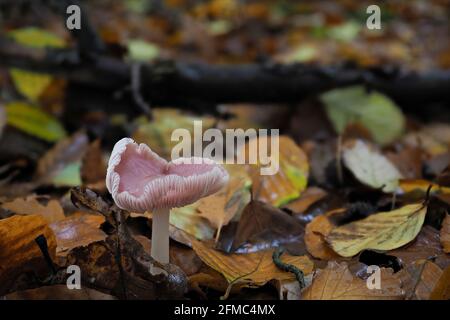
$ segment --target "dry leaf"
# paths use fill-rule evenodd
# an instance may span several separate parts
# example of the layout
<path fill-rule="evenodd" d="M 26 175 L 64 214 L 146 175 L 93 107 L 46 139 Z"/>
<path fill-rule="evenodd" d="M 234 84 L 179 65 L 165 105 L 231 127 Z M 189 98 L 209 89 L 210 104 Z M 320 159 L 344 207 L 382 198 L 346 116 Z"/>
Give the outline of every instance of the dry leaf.
<path fill-rule="evenodd" d="M 202 261 L 215 270 L 221 273 L 229 283 L 242 282 L 250 286 L 261 286 L 273 279 L 282 280 L 290 280 L 295 279 L 294 274 L 279 270 L 272 261 L 272 256 L 273 250 L 246 254 L 226 254 L 216 250 L 199 241 L 193 240 L 193 248 Z M 302 270 L 306 275 L 313 271 L 313 262 L 306 256 L 292 256 L 285 253 L 280 259 L 285 263 L 291 264 Z"/>
<path fill-rule="evenodd" d="M 100 225 L 106 220 L 103 216 L 78 212 L 65 219 L 50 224 L 50 228 L 54 231 L 56 237 L 57 247 L 57 254 L 62 257 L 66 255 L 74 248 L 86 246 L 93 242 L 105 240 L 106 234 L 100 229 Z"/>
<path fill-rule="evenodd" d="M 214 194 L 199 200 L 196 207 L 200 215 L 205 218 L 218 230 L 216 234 L 216 240 L 219 237 L 221 228 L 229 223 L 234 216 L 239 216 L 250 201 L 251 197 L 249 188 L 251 181 L 246 172 L 244 166 L 233 165 L 235 166 L 228 166 L 227 169 L 230 175 L 229 183 L 221 190 Z"/>
<path fill-rule="evenodd" d="M 4 203 L 0 206 L 5 209 L 9 210 L 17 214 L 26 215 L 41 215 L 50 223 L 64 219 L 65 217 L 63 209 L 60 204 L 57 200 L 51 200 L 45 205 L 41 204 L 36 196 L 31 195 L 25 198 L 17 198 L 10 202 Z"/>
<path fill-rule="evenodd" d="M 269 203 L 278 207 L 283 205 L 299 197 L 306 187 L 309 173 L 309 166 L 306 154 L 303 151 L 292 139 L 286 136 L 279 136 L 279 154 L 276 158 L 276 152 L 272 151 L 272 161 L 279 161 L 279 171 L 273 175 L 261 175 L 260 171 L 261 167 L 259 164 L 255 165 L 249 165 L 248 169 L 253 182 L 252 194 L 254 200 L 258 200 Z M 258 139 L 254 139 L 244 146 L 245 154 L 248 159 L 248 151 L 251 145 L 258 144 Z M 270 139 L 267 143 L 268 147 L 270 144 Z"/>
<path fill-rule="evenodd" d="M 288 209 L 297 214 L 303 213 L 313 204 L 322 199 L 327 195 L 326 191 L 320 188 L 316 187 L 308 187 L 302 194 L 299 198 L 291 202 L 284 207 Z"/>
<path fill-rule="evenodd" d="M 440 232 L 440 239 L 443 249 L 445 253 L 450 253 L 450 215 L 448 214 L 447 214 L 444 219 L 442 223 L 442 226 Z"/>
<path fill-rule="evenodd" d="M 441 276 L 435 285 L 431 293 L 430 294 L 430 299 L 433 300 L 450 300 L 450 266 L 449 266 L 442 272 Z"/>
<path fill-rule="evenodd" d="M 385 192 L 391 192 L 395 191 L 398 185 L 398 180 L 402 178 L 401 174 L 398 170 L 387 158 L 377 151 L 371 148 L 361 140 L 357 140 L 352 144 L 345 146 L 343 152 L 343 159 L 346 166 L 360 182 L 373 188 L 377 189 L 381 189 Z"/>
<path fill-rule="evenodd" d="M 401 281 L 392 275 L 392 269 L 381 268 L 381 289 L 368 289 L 366 281 L 352 275 L 346 263 L 338 263 L 333 261 L 328 263 L 327 268 L 319 271 L 314 277 L 311 285 L 302 292 L 302 298 L 306 300 L 400 300 L 404 298 L 404 293 L 401 287 Z"/>
<path fill-rule="evenodd" d="M 321 215 L 314 218 L 311 222 L 307 224 L 305 231 L 305 241 L 306 247 L 309 253 L 316 258 L 327 260 L 335 259 L 339 257 L 329 246 L 326 242 L 325 238 L 331 231 L 335 227 L 325 215 Z"/>
<path fill-rule="evenodd" d="M 100 141 L 101 140 L 97 139 L 89 145 L 82 159 L 81 174 L 81 179 L 84 184 L 92 184 L 96 183 L 100 181 L 104 181 L 106 176 L 106 165 L 103 158 Z"/>
<path fill-rule="evenodd" d="M 365 249 L 386 250 L 394 249 L 402 246 L 413 240 L 420 231 L 426 215 L 427 207 L 422 204 L 411 204 L 392 211 L 374 214 L 364 219 L 353 222 L 336 228 L 332 230 L 327 239 L 334 251 L 340 255 L 346 257 L 350 257 Z"/>
<path fill-rule="evenodd" d="M 396 275 L 402 280 L 403 286 L 406 292 L 406 299 L 421 300 L 429 300 L 432 292 L 443 273 L 443 272 L 437 265 L 430 261 L 420 260 L 407 266 Z"/>
<path fill-rule="evenodd" d="M 42 259 L 42 253 L 35 240 L 39 235 L 44 235 L 47 240 L 48 248 L 51 257 L 54 258 L 56 250 L 56 240 L 52 230 L 48 226 L 46 221 L 41 215 L 31 215 L 23 216 L 17 215 L 12 217 L 0 220 L 0 279 L 7 275 L 8 270 L 19 269 L 23 265 L 36 258 Z"/>

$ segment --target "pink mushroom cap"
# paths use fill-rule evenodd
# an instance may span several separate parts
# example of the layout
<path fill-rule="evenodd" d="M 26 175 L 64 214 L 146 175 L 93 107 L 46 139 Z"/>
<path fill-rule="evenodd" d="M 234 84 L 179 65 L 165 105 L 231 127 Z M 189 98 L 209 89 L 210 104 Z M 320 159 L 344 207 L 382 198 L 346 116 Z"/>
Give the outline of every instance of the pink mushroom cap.
<path fill-rule="evenodd" d="M 194 157 L 190 158 L 179 158 L 170 162 L 162 158 L 154 152 L 145 144 L 137 144 L 132 138 L 123 138 L 115 144 L 109 160 L 106 179 L 106 185 L 116 204 L 123 209 L 135 212 L 142 212 L 165 208 L 181 207 L 192 203 L 203 197 L 210 195 L 220 190 L 228 181 L 229 175 L 223 167 L 210 159 Z"/>

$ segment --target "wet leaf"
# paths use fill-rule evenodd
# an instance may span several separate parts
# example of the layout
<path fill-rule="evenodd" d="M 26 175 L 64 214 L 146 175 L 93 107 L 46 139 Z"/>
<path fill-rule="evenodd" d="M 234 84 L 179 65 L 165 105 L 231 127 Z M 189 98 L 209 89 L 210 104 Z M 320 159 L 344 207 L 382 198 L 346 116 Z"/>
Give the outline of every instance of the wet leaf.
<path fill-rule="evenodd" d="M 297 145 L 292 139 L 286 136 L 279 136 L 279 154 L 278 158 L 275 151 L 272 151 L 272 161 L 278 161 L 279 165 L 279 170 L 276 174 L 270 175 L 260 175 L 261 165 L 248 165 L 249 172 L 253 182 L 252 192 L 253 194 L 253 199 L 269 203 L 278 207 L 284 205 L 300 196 L 305 189 L 307 185 L 309 170 L 308 160 L 305 153 Z M 248 151 L 252 146 L 256 147 L 258 143 L 258 139 L 252 139 L 245 147 L 247 157 Z M 268 143 L 266 144 L 270 145 L 270 137 Z"/>
<path fill-rule="evenodd" d="M 51 200 L 45 205 L 40 203 L 36 196 L 31 195 L 25 198 L 17 198 L 12 201 L 4 203 L 0 206 L 3 208 L 11 211 L 17 214 L 24 215 L 42 215 L 48 223 L 50 223 L 61 220 L 65 219 L 64 211 L 60 204 L 57 200 Z"/>
<path fill-rule="evenodd" d="M 305 247 L 303 242 L 304 228 L 296 219 L 281 210 L 259 201 L 252 201 L 247 205 L 237 226 L 232 243 L 231 248 L 221 247 L 224 251 L 243 253 L 254 252 L 274 247 L 283 246 L 287 247 L 290 252 L 297 255 L 301 255 L 305 253 Z"/>
<path fill-rule="evenodd" d="M 51 142 L 57 141 L 66 136 L 65 130 L 57 119 L 44 112 L 37 107 L 30 105 L 26 103 L 17 101 L 9 103 L 5 106 L 7 120 L 7 124 L 35 137 Z"/>
<path fill-rule="evenodd" d="M 215 230 L 208 221 L 197 212 L 194 202 L 194 204 L 180 208 L 175 208 L 171 210 L 170 219 L 170 224 L 184 231 L 198 239 L 203 240 L 213 239 Z"/>
<path fill-rule="evenodd" d="M 282 280 L 292 280 L 295 278 L 293 274 L 279 270 L 272 261 L 272 256 L 273 250 L 255 253 L 245 254 L 226 254 L 216 250 L 199 241 L 193 241 L 193 248 L 199 257 L 209 266 L 222 274 L 229 283 L 243 283 L 250 286 L 261 286 L 273 279 Z M 303 256 L 298 257 L 285 254 L 280 258 L 284 262 L 293 265 L 302 270 L 306 275 L 313 271 L 313 264 L 309 257 Z"/>
<path fill-rule="evenodd" d="M 398 185 L 398 181 L 403 177 L 397 169 L 389 160 L 380 153 L 370 147 L 361 140 L 356 140 L 353 144 L 345 147 L 343 151 L 343 161 L 346 166 L 360 182 L 373 188 L 377 189 L 381 189 L 385 192 L 391 192 L 395 191 Z"/>
<path fill-rule="evenodd" d="M 84 213 L 82 212 L 78 212 L 65 219 L 50 224 L 50 227 L 53 231 L 55 233 L 57 245 L 57 256 L 64 256 L 72 249 L 89 245 L 91 243 L 105 240 L 106 234 L 100 229 L 100 225 L 106 220 L 103 216 Z"/>
<path fill-rule="evenodd" d="M 420 231 L 426 215 L 427 207 L 422 204 L 411 204 L 392 211 L 374 214 L 364 219 L 353 222 L 333 229 L 326 239 L 328 241 L 335 252 L 344 257 L 350 257 L 365 249 L 388 250 L 394 249 L 402 246 L 408 243 L 414 239 Z"/>
<path fill-rule="evenodd" d="M 311 205 L 326 197 L 327 193 L 326 191 L 317 187 L 308 187 L 302 194 L 299 198 L 287 204 L 285 207 L 290 210 L 296 214 L 301 214 L 305 212 Z"/>
<path fill-rule="evenodd" d="M 346 263 L 329 262 L 327 268 L 319 271 L 314 277 L 312 284 L 303 291 L 302 298 L 306 300 L 378 300 L 400 300 L 404 298 L 404 293 L 401 287 L 401 281 L 394 276 L 391 269 L 381 268 L 381 289 L 368 289 L 366 281 L 352 275 Z"/>
<path fill-rule="evenodd" d="M 382 145 L 388 144 L 398 138 L 405 128 L 405 119 L 400 109 L 395 105 L 393 101 L 383 94 L 376 92 L 369 93 L 361 86 L 354 86 L 352 87 L 331 90 L 325 93 L 320 96 L 321 101 L 325 104 L 326 111 L 335 129 L 339 133 L 343 133 L 348 124 L 356 122 L 361 124 L 368 129 L 376 142 Z"/>

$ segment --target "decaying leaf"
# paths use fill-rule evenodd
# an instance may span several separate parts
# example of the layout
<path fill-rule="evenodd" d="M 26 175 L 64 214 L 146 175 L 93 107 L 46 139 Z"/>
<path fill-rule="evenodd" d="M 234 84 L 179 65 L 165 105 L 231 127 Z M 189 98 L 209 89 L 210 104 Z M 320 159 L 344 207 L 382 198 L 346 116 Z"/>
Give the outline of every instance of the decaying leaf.
<path fill-rule="evenodd" d="M 401 287 L 401 281 L 392 274 L 392 269 L 381 268 L 381 289 L 369 289 L 365 280 L 353 276 L 346 263 L 338 263 L 333 261 L 328 263 L 327 268 L 319 271 L 314 277 L 311 285 L 302 292 L 302 298 L 306 300 L 400 300 L 404 298 L 404 292 Z"/>
<path fill-rule="evenodd" d="M 57 256 L 63 256 L 65 255 L 74 248 L 85 246 L 93 242 L 105 240 L 106 235 L 103 231 L 99 229 L 101 224 L 105 221 L 104 217 L 100 215 L 89 214 L 81 212 L 78 212 L 63 220 L 57 221 L 50 224 L 50 227 L 53 231 L 55 233 L 57 245 Z"/>
<path fill-rule="evenodd" d="M 221 273 L 229 283 L 244 283 L 249 286 L 261 286 L 273 279 L 282 280 L 291 280 L 295 278 L 293 274 L 279 270 L 272 261 L 272 256 L 273 250 L 265 251 L 256 253 L 242 254 L 226 254 L 214 249 L 203 242 L 193 240 L 193 248 L 202 261 L 212 268 Z M 291 256 L 285 253 L 281 258 L 283 262 L 293 265 L 302 270 L 306 275 L 313 271 L 313 263 L 307 256 Z"/>
<path fill-rule="evenodd" d="M 403 177 L 397 169 L 389 160 L 380 153 L 370 147 L 361 140 L 356 140 L 353 144 L 344 148 L 343 153 L 343 159 L 346 166 L 360 182 L 376 189 L 381 189 L 385 192 L 391 192 L 395 191 L 398 185 L 398 181 Z"/>
<path fill-rule="evenodd" d="M 396 106 L 394 102 L 385 95 L 375 92 L 368 93 L 363 86 L 355 86 L 341 89 L 335 89 L 322 94 L 320 98 L 325 105 L 327 113 L 337 132 L 341 133 L 346 129 L 347 125 L 355 122 L 360 123 L 369 130 L 376 142 L 382 145 L 387 144 L 398 138 L 405 128 L 405 119 L 400 109 Z"/>
<path fill-rule="evenodd" d="M 48 223 L 50 223 L 64 219 L 65 217 L 63 209 L 60 204 L 57 200 L 49 200 L 46 205 L 40 203 L 36 196 L 31 195 L 25 198 L 17 198 L 12 201 L 4 203 L 0 206 L 3 208 L 11 211 L 17 214 L 24 215 L 41 215 L 45 218 Z"/>
<path fill-rule="evenodd" d="M 450 266 L 449 266 L 445 268 L 445 269 L 442 273 L 439 279 L 436 283 L 430 295 L 430 299 L 433 300 L 450 300 Z"/>
<path fill-rule="evenodd" d="M 311 222 L 306 225 L 305 232 L 305 241 L 306 247 L 309 253 L 316 258 L 327 260 L 335 259 L 339 257 L 329 246 L 326 242 L 325 238 L 331 231 L 335 226 L 332 224 L 326 215 L 321 215 L 314 218 Z"/>
<path fill-rule="evenodd" d="M 450 215 L 448 214 L 447 214 L 444 219 L 442 223 L 442 226 L 440 232 L 440 239 L 443 249 L 445 253 L 450 253 Z"/>
<path fill-rule="evenodd" d="M 278 207 L 283 205 L 299 197 L 306 187 L 309 173 L 309 166 L 306 154 L 297 145 L 292 139 L 286 136 L 279 136 L 279 154 L 272 150 L 272 163 L 279 163 L 279 169 L 276 174 L 268 175 L 262 175 L 260 171 L 262 166 L 261 164 L 251 165 L 248 166 L 250 175 L 252 179 L 253 183 L 252 191 L 253 199 L 269 203 Z M 247 158 L 249 151 L 253 149 L 258 150 L 259 139 L 252 139 L 243 148 Z M 267 146 L 270 146 L 270 138 L 268 138 Z"/>
<path fill-rule="evenodd" d="M 313 204 L 322 199 L 327 195 L 326 191 L 320 188 L 316 187 L 308 187 L 302 194 L 299 198 L 287 204 L 285 207 L 297 214 L 303 213 Z"/>
<path fill-rule="evenodd" d="M 113 296 L 91 289 L 82 287 L 81 289 L 73 290 L 69 289 L 66 285 L 59 285 L 45 286 L 38 288 L 15 292 L 7 295 L 5 297 L 6 300 L 116 300 L 117 298 Z"/>
<path fill-rule="evenodd" d="M 170 224 L 177 228 L 182 230 L 198 239 L 205 240 L 213 239 L 215 230 L 208 221 L 208 220 L 201 216 L 196 209 L 196 203 L 180 208 L 175 208 L 171 210 L 170 219 Z"/>
<path fill-rule="evenodd" d="M 327 240 L 335 252 L 344 257 L 350 257 L 365 249 L 390 250 L 401 247 L 414 239 L 420 231 L 426 215 L 427 207 L 422 204 L 411 204 L 392 211 L 374 214 L 364 219 L 353 222 L 333 229 L 327 237 Z"/>

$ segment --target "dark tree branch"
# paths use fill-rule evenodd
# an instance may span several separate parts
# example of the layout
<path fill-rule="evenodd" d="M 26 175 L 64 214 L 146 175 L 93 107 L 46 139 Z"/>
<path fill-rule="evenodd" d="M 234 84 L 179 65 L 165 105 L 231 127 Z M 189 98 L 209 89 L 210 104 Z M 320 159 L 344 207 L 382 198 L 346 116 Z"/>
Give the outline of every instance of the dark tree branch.
<path fill-rule="evenodd" d="M 397 100 L 407 102 L 442 102 L 446 103 L 450 101 L 450 70 L 438 70 L 422 73 L 384 68 L 363 69 L 351 66 L 320 66 L 296 64 L 290 65 L 268 64 L 224 65 L 192 64 L 178 63 L 170 61 L 162 61 L 154 64 L 142 65 L 140 87 L 142 96 L 154 105 L 163 106 L 167 105 L 185 107 L 197 103 L 225 103 L 242 102 L 265 103 L 283 103 L 298 102 L 306 97 L 333 88 L 357 84 L 364 84 L 369 88 L 381 91 Z M 49 51 L 25 48 L 9 41 L 0 39 L 0 64 L 8 67 L 12 66 L 60 75 L 75 83 L 112 92 L 118 91 L 131 85 L 131 69 L 129 65 L 120 60 L 101 55 L 92 61 L 82 60 L 76 52 L 69 50 L 53 50 Z"/>

